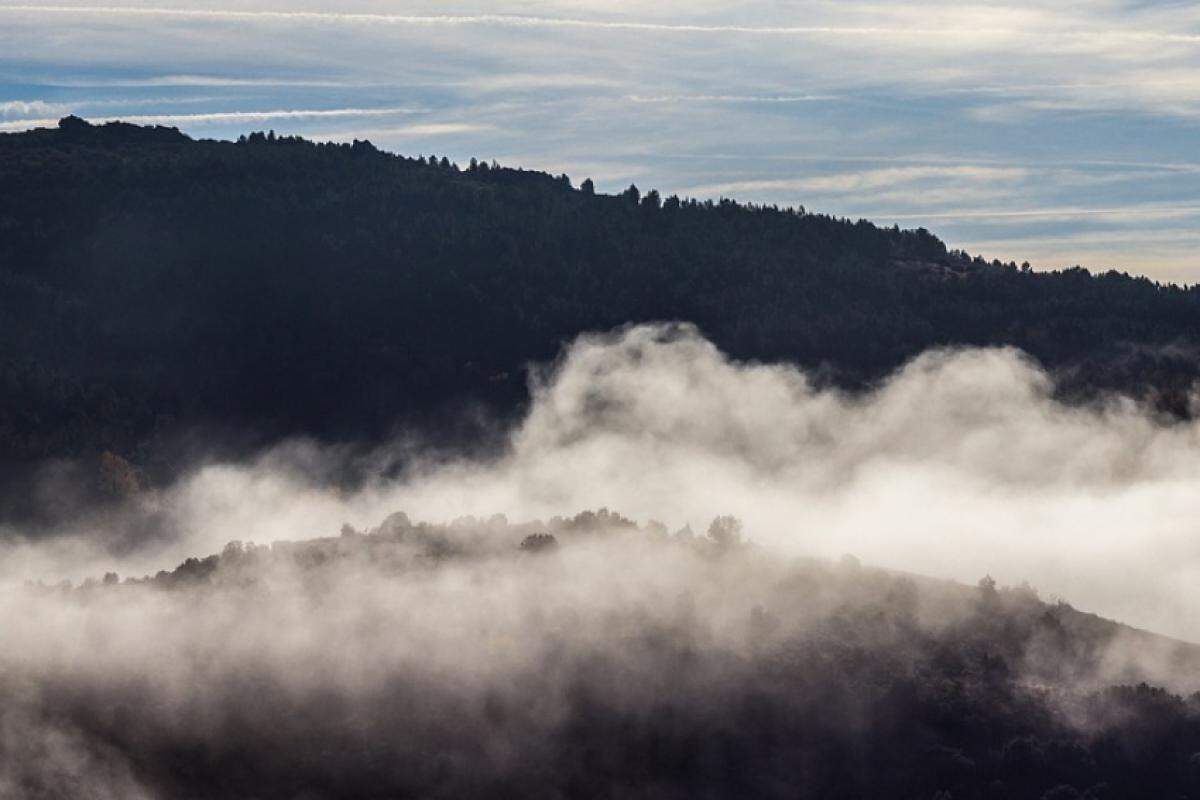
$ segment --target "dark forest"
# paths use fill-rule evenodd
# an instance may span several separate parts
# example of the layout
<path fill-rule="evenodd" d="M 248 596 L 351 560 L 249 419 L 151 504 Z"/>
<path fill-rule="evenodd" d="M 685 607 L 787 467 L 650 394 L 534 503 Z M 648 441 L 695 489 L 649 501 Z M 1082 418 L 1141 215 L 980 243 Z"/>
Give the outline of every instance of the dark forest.
<path fill-rule="evenodd" d="M 176 129 L 63 118 L 57 127 L 0 136 L 0 797 L 312 800 L 407 798 L 911 798 L 915 800 L 1102 800 L 1200 797 L 1200 647 L 1108 620 L 1023 583 L 967 582 L 955 559 L 1089 581 L 1090 597 L 1190 630 L 1192 532 L 1179 522 L 1199 471 L 1194 385 L 1200 374 L 1200 290 L 1116 272 L 1046 271 L 951 250 L 934 235 L 789 208 L 663 196 L 648 187 L 598 194 L 592 180 L 505 167 L 257 132 L 234 141 L 194 140 Z M 677 530 L 603 509 L 562 517 L 603 496 L 662 509 Z M 892 568 L 827 557 L 840 533 Z M 689 527 L 717 503 L 734 504 L 698 535 Z M 435 513 L 422 523 L 394 510 L 409 500 Z M 150 575 L 119 575 L 117 565 L 153 563 Z"/>
<path fill-rule="evenodd" d="M 615 196 L 594 193 L 591 182 L 485 164 L 391 155 L 365 142 L 337 145 L 257 133 L 236 142 L 195 141 L 174 130 L 65 118 L 57 128 L 0 136 L 0 455 L 11 474 L 43 460 L 114 454 L 152 476 L 174 474 L 182 434 L 204 428 L 203 447 L 236 452 L 298 434 L 333 442 L 369 440 L 404 424 L 422 424 L 456 446 L 482 434 L 468 419 L 511 420 L 527 402 L 526 367 L 553 359 L 563 344 L 583 332 L 648 321 L 687 320 L 733 358 L 797 363 L 839 387 L 866 387 L 925 349 L 953 345 L 1012 345 L 1054 371 L 1063 397 L 1084 402 L 1110 390 L 1149 400 L 1167 415 L 1189 416 L 1187 390 L 1199 373 L 1195 358 L 1200 290 L 1117 273 L 1042 272 L 953 252 L 926 230 L 889 229 L 805 211 L 666 197 L 633 187 Z"/>

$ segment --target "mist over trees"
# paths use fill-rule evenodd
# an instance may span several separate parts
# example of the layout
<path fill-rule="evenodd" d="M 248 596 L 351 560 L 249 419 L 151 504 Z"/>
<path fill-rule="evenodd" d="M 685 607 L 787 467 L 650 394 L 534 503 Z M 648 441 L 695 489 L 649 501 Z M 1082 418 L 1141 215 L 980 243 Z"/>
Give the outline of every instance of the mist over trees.
<path fill-rule="evenodd" d="M 1126 627 L 985 576 L 974 587 L 767 547 L 759 535 L 813 546 L 823 534 L 861 530 L 864 548 L 896 536 L 932 570 L 970 546 L 996 570 L 1045 557 L 1089 577 L 1121 560 L 1123 583 L 1098 589 L 1151 606 L 1192 597 L 1176 569 L 1156 572 L 1171 591 L 1143 593 L 1145 573 L 1193 549 L 1183 517 L 1199 467 L 1192 415 L 1199 290 L 1077 269 L 1045 274 L 952 252 L 931 235 L 786 209 L 686 200 L 633 186 L 614 196 L 543 173 L 382 153 L 368 143 L 320 144 L 258 132 L 237 142 L 193 141 L 176 130 L 64 119 L 58 127 L 0 138 L 0 522 L 50 508 L 73 521 L 0 529 L 0 797 L 309 799 L 422 797 L 1051 799 L 1200 797 L 1200 648 Z M 397 496 L 426 509 L 538 509 L 543 522 L 465 516 L 443 525 L 410 520 Z M 396 425 L 468 452 L 397 468 Z M 594 507 L 588 491 L 697 528 L 636 521 L 607 508 L 545 519 L 565 508 Z M 20 566 L 61 571 L 105 562 L 88 580 L 13 583 Z M 118 563 L 170 551 L 177 566 L 138 577 Z M 1161 550 L 1130 558 L 1129 519 Z M 1010 350 L 924 351 L 939 345 L 1017 345 L 1046 368 Z M 256 455 L 184 470 L 191 455 Z M 1149 401 L 1079 405 L 1114 390 Z M 341 486 L 337 475 L 360 469 L 373 480 Z"/>
<path fill-rule="evenodd" d="M 338 537 L 257 546 L 240 542 L 145 579 L 110 575 L 72 587 L 34 585 L 0 595 L 10 647 L 0 654 L 0 794 L 31 798 L 392 798 L 409 797 L 1070 798 L 1179 797 L 1200 788 L 1200 700 L 1193 694 L 1200 649 L 1141 633 L 986 579 L 974 588 L 864 567 L 856 560 L 787 559 L 753 544 L 733 517 L 718 518 L 699 536 L 602 510 L 544 522 L 465 518 L 435 526 L 396 513 L 366 532 L 345 525 Z"/>
<path fill-rule="evenodd" d="M 528 402 L 525 365 L 554 358 L 562 344 L 583 332 L 650 320 L 689 320 L 734 358 L 795 362 L 842 386 L 863 387 L 930 346 L 1012 344 L 1060 374 L 1063 395 L 1087 398 L 1106 388 L 1152 398 L 1164 410 L 1187 415 L 1187 391 L 1198 372 L 1194 352 L 1200 292 L 1116 273 L 1093 275 L 1080 268 L 1044 274 L 951 252 L 927 230 L 902 231 L 790 209 L 680 199 L 634 188 L 615 196 L 598 194 L 589 180 L 576 190 L 566 177 L 432 157 L 405 158 L 381 152 L 366 142 L 328 145 L 258 133 L 237 142 L 194 141 L 174 130 L 66 119 L 55 129 L 0 136 L 0 458 L 8 475 L 25 475 L 36 461 L 111 453 L 102 490 L 120 492 L 125 461 L 138 479 L 160 480 L 189 448 L 240 451 L 296 433 L 337 441 L 374 439 L 402 423 L 424 424 L 450 442 L 479 441 L 478 408 L 506 420 Z"/>

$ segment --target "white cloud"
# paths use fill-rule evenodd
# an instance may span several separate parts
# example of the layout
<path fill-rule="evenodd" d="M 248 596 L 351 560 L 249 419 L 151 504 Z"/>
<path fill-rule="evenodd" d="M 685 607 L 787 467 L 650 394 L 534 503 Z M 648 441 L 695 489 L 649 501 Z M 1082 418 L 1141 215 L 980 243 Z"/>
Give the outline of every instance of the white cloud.
<path fill-rule="evenodd" d="M 733 194 L 765 190 L 797 192 L 818 192 L 844 194 L 878 190 L 883 188 L 937 180 L 964 181 L 974 183 L 1015 182 L 1028 177 L 1024 168 L 965 165 L 955 166 L 922 165 L 844 172 L 790 179 L 774 179 L 734 182 L 716 185 L 696 187 L 693 192 L 700 195 Z"/>
<path fill-rule="evenodd" d="M 315 120 L 354 117 L 374 117 L 424 113 L 421 109 L 394 107 L 390 108 L 291 109 L 281 109 L 258 111 L 221 111 L 180 114 L 128 114 L 115 117 L 92 117 L 88 120 L 96 125 L 112 121 L 122 121 L 143 125 L 191 125 L 257 123 L 273 120 Z M 0 124 L 0 130 L 23 130 L 34 127 L 56 124 L 55 119 L 20 119 Z"/>
<path fill-rule="evenodd" d="M 1001 48 L 1015 41 L 1039 43 L 1048 47 L 1065 45 L 1091 49 L 1132 44 L 1169 44 L 1200 45 L 1200 34 L 1168 30 L 1107 28 L 1071 29 L 1061 24 L 1071 19 L 1035 13 L 1027 9 L 993 9 L 982 15 L 977 7 L 949 18 L 949 24 L 928 25 L 922 8 L 920 21 L 915 14 L 907 14 L 907 24 L 758 25 L 645 21 L 634 19 L 592 19 L 514 14 L 412 14 L 316 10 L 265 10 L 259 9 L 132 6 L 13 4 L 0 6 L 0 11 L 12 13 L 198 18 L 205 19 L 324 22 L 437 26 L 476 26 L 571 28 L 598 30 L 693 34 L 737 34 L 753 36 L 820 37 L 860 39 L 933 38 L 954 38 L 946 47 Z M 947 21 L 948 16 L 943 8 L 935 17 Z M 939 41 L 927 43 L 934 48 L 944 46 Z"/>
<path fill-rule="evenodd" d="M 39 100 L 26 101 L 20 100 L 12 100 L 10 101 L 0 101 L 0 119 L 7 119 L 25 117 L 32 115 L 49 115 L 60 114 L 66 112 L 66 107 L 59 104 L 49 103 Z"/>
<path fill-rule="evenodd" d="M 315 138 L 333 141 L 349 141 L 353 139 L 368 138 L 372 140 L 385 142 L 391 139 L 428 138 L 486 132 L 495 130 L 494 126 L 460 122 L 432 122 L 407 125 L 357 129 L 347 132 L 321 132 L 313 134 Z"/>
<path fill-rule="evenodd" d="M 1016 208 L 968 209 L 948 211 L 934 211 L 907 213 L 874 212 L 877 217 L 891 219 L 970 219 L 975 218 L 998 219 L 1012 218 L 1065 219 L 1100 216 L 1149 218 L 1158 220 L 1188 218 L 1200 215 L 1200 204 L 1190 203 L 1174 204 L 1155 204 L 1103 207 L 1068 206 L 1039 208 Z"/>
<path fill-rule="evenodd" d="M 836 96 L 826 95 L 707 95 L 703 94 L 683 95 L 634 95 L 626 96 L 631 101 L 637 103 L 661 103 L 665 104 L 688 103 L 802 103 L 837 100 Z"/>
<path fill-rule="evenodd" d="M 32 80 L 39 85 L 76 88 L 106 88 L 179 87 L 287 87 L 342 88 L 365 85 L 357 82 L 317 79 L 302 79 L 275 77 L 235 77 L 216 75 L 193 75 L 181 74 L 136 78 L 41 78 Z"/>

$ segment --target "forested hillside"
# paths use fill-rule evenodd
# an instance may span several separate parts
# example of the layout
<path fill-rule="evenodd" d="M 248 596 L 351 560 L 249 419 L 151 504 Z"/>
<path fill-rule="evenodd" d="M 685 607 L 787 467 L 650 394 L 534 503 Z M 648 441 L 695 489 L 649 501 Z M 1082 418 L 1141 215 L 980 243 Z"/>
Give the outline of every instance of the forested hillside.
<path fill-rule="evenodd" d="M 1164 409 L 1186 414 L 1185 391 L 1195 376 L 1200 292 L 1116 273 L 1036 272 L 951 252 L 927 231 L 901 231 L 789 209 L 663 198 L 655 192 L 602 195 L 563 176 L 386 154 L 365 142 L 339 146 L 259 134 L 237 142 L 193 141 L 173 129 L 110 124 L 98 128 L 69 117 L 56 128 L 0 136 L 0 456 L 9 467 L 51 457 L 111 452 L 143 465 L 163 437 L 197 427 L 248 436 L 256 443 L 299 432 L 335 441 L 377 436 L 406 419 L 449 418 L 478 401 L 503 417 L 525 401 L 525 365 L 553 358 L 563 342 L 579 333 L 647 320 L 688 319 L 734 358 L 794 361 L 846 386 L 862 386 L 932 345 L 1014 344 L 1063 374 L 1065 393 L 1086 396 L 1104 387 L 1152 397 Z"/>
<path fill-rule="evenodd" d="M 460 519 L 449 525 L 416 524 L 397 512 L 366 533 L 345 526 L 340 537 L 258 546 L 232 542 L 222 552 L 140 580 L 117 576 L 0 596 L 16 646 L 1 654 L 0 789 L 21 797 L 295 798 L 299 797 L 886 798 L 921 800 L 1059 800 L 1193 797 L 1200 780 L 1200 695 L 1194 694 L 1198 648 L 1146 634 L 984 579 L 976 589 L 842 562 L 784 558 L 743 541 L 737 520 L 720 516 L 701 537 L 601 510 L 543 522 Z"/>

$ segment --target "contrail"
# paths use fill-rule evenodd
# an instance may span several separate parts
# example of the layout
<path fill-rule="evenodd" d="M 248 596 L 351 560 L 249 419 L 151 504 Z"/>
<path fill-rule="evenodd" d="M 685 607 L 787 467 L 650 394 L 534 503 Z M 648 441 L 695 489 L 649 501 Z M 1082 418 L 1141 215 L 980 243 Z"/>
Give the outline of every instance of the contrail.
<path fill-rule="evenodd" d="M 98 14 L 228 20 L 267 20 L 438 26 L 496 26 L 518 28 L 568 28 L 676 33 L 769 35 L 774 36 L 835 36 L 852 37 L 921 36 L 1000 37 L 1055 41 L 1093 41 L 1101 39 L 1186 44 L 1200 44 L 1200 34 L 1156 31 L 1110 30 L 1038 32 L 1012 28 L 959 27 L 951 28 L 864 26 L 761 26 L 623 21 L 492 14 L 462 15 L 422 15 L 360 12 L 203 9 L 119 6 L 76 6 L 23 4 L 0 6 L 0 12 L 26 13 Z"/>

